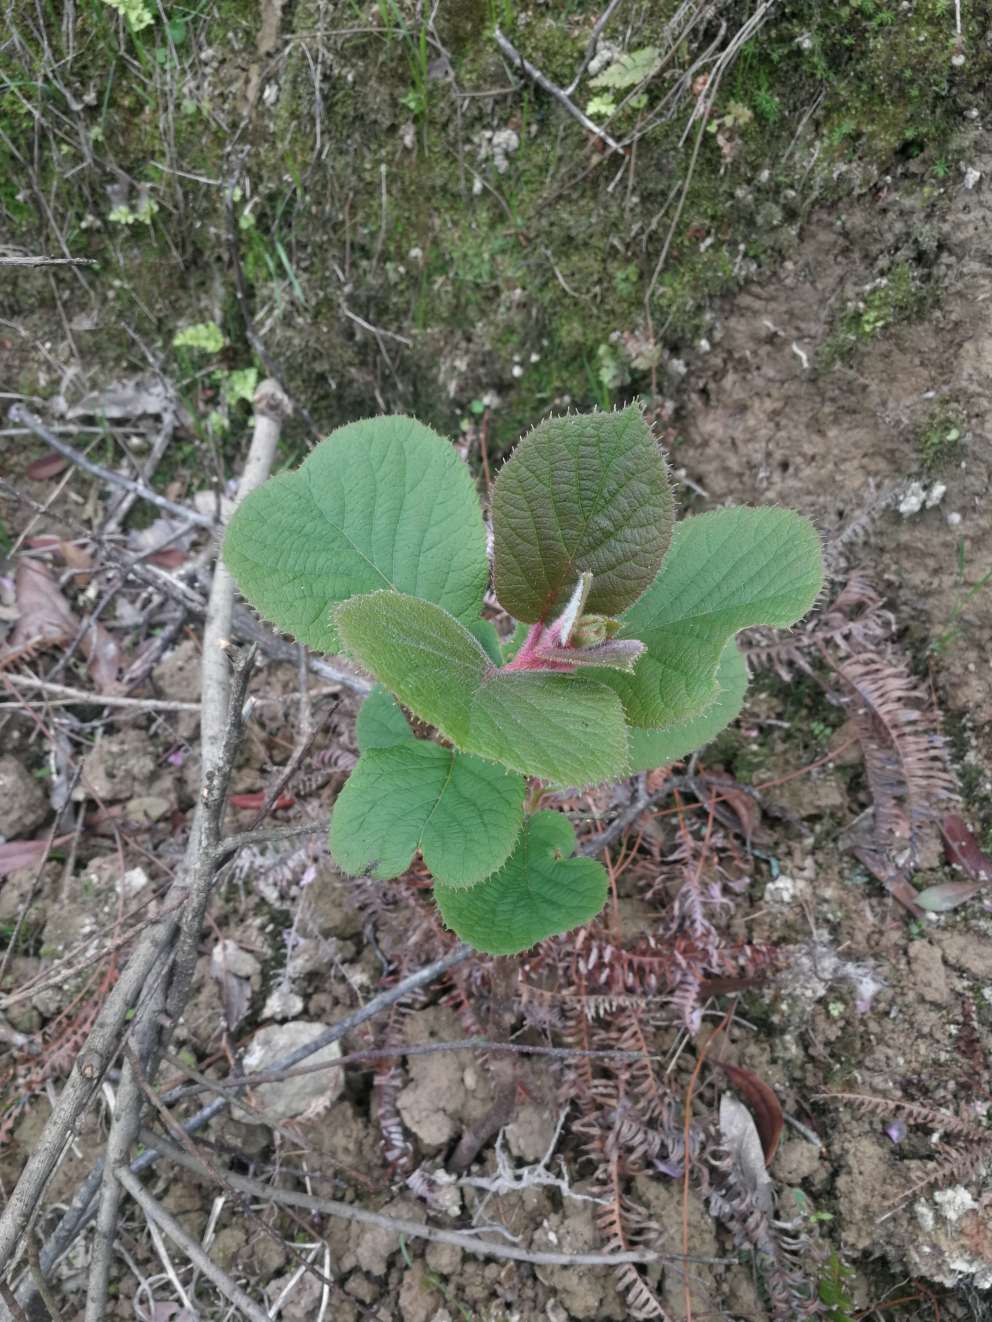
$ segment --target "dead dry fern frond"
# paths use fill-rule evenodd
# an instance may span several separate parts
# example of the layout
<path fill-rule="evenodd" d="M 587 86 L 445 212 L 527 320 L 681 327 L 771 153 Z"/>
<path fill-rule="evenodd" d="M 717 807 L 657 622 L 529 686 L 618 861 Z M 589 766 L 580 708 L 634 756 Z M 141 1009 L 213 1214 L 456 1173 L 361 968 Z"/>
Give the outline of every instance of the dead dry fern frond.
<path fill-rule="evenodd" d="M 914 677 L 894 643 L 895 621 L 879 594 L 861 572 L 855 570 L 829 606 L 815 613 L 805 625 L 779 640 L 770 630 L 753 633 L 747 657 L 752 668 L 771 667 L 783 678 L 791 678 L 798 670 L 822 682 L 830 698 L 847 710 L 864 759 L 865 774 L 872 801 L 871 816 L 862 827 L 849 832 L 849 848 L 911 910 L 918 913 L 908 879 L 918 856 L 921 830 L 937 821 L 958 798 L 957 782 L 940 729 L 941 717 L 931 695 Z"/>
<path fill-rule="evenodd" d="M 927 692 L 919 686 L 901 661 L 874 652 L 848 657 L 835 668 L 848 693 L 848 709 L 864 755 L 866 776 L 873 800 L 875 838 L 890 856 L 899 849 L 909 849 L 911 860 L 916 858 L 919 828 L 936 820 L 957 797 L 957 782 L 948 760 L 946 744 L 939 731 L 940 717 Z"/>
<path fill-rule="evenodd" d="M 850 1107 L 858 1113 L 874 1117 L 897 1118 L 912 1124 L 924 1125 L 942 1133 L 953 1135 L 957 1141 L 957 1146 L 942 1143 L 938 1145 L 938 1158 L 926 1173 L 893 1201 L 889 1215 L 931 1188 L 982 1178 L 992 1167 L 992 1132 L 982 1123 L 928 1106 L 900 1099 L 848 1093 L 833 1092 L 819 1095 L 816 1100 L 835 1102 Z"/>
<path fill-rule="evenodd" d="M 639 1205 L 624 1194 L 619 1158 L 617 1154 L 600 1172 L 597 1188 L 605 1197 L 605 1204 L 596 1219 L 607 1252 L 616 1253 L 628 1252 L 636 1248 L 657 1247 L 661 1232 Z M 643 1273 L 633 1264 L 627 1264 L 615 1270 L 618 1287 L 625 1295 L 629 1317 L 640 1320 L 659 1319 L 670 1322 L 669 1315 Z"/>

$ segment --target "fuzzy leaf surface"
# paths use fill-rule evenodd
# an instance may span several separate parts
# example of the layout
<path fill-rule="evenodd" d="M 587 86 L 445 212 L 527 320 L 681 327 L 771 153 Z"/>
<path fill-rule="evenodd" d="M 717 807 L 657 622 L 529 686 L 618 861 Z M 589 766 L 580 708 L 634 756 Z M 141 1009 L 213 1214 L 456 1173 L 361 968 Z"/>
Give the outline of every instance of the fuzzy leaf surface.
<path fill-rule="evenodd" d="M 641 639 L 648 647 L 631 676 L 599 670 L 595 676 L 618 692 L 631 725 L 649 729 L 664 728 L 703 712 L 716 696 L 715 675 L 726 643 L 741 629 L 759 625 L 787 627 L 809 610 L 822 585 L 822 558 L 818 535 L 807 520 L 787 509 L 737 507 L 680 520 L 662 569 L 645 595 L 624 614 L 619 637 Z"/>
<path fill-rule="evenodd" d="M 382 591 L 351 599 L 336 610 L 337 625 L 348 651 L 418 717 L 432 725 L 461 750 L 499 762 L 513 770 L 561 784 L 584 786 L 623 776 L 628 761 L 627 733 L 618 696 L 600 683 L 581 676 L 540 671 L 498 672 L 477 640 L 441 607 L 398 593 Z"/>
<path fill-rule="evenodd" d="M 575 833 L 568 819 L 557 812 L 539 812 L 528 818 L 513 853 L 501 869 L 481 884 L 460 891 L 438 884 L 434 894 L 445 924 L 476 949 L 494 955 L 510 955 L 527 949 L 544 938 L 570 930 L 592 920 L 604 906 L 609 880 L 602 865 L 589 858 L 570 858 L 575 846 Z"/>
<path fill-rule="evenodd" d="M 405 871 L 418 847 L 434 877 L 453 887 L 475 885 L 504 864 L 522 827 L 523 780 L 490 763 L 423 740 L 412 739 L 392 747 L 371 749 L 362 755 L 334 806 L 329 843 L 337 864 L 354 875 L 369 875 L 385 881 Z"/>
<path fill-rule="evenodd" d="M 388 748 L 414 739 L 414 735 L 399 705 L 389 691 L 377 684 L 367 696 L 358 712 L 355 729 L 359 750 L 363 753 L 374 748 Z"/>
<path fill-rule="evenodd" d="M 594 576 L 586 607 L 589 611 L 615 616 L 635 601 L 653 582 L 672 535 L 673 501 L 663 454 L 638 408 L 633 406 L 620 412 L 545 419 L 520 442 L 496 479 L 493 492 L 494 582 L 499 601 L 510 614 L 525 622 L 548 621 L 565 607 L 582 572 L 590 571 Z"/>
<path fill-rule="evenodd" d="M 390 587 L 435 602 L 466 623 L 478 617 L 488 576 L 485 527 L 470 473 L 449 443 L 415 420 L 403 417 L 381 417 L 345 425 L 319 444 L 298 469 L 277 475 L 248 496 L 233 516 L 223 545 L 224 558 L 246 600 L 280 629 L 319 651 L 339 651 L 339 641 L 333 620 L 334 606 L 352 596 Z"/>
<path fill-rule="evenodd" d="M 701 714 L 690 717 L 659 730 L 635 728 L 630 731 L 630 770 L 635 773 L 660 767 L 684 757 L 708 744 L 732 721 L 739 715 L 744 703 L 748 682 L 747 668 L 736 642 L 731 641 L 724 648 L 716 674 L 717 696 Z"/>

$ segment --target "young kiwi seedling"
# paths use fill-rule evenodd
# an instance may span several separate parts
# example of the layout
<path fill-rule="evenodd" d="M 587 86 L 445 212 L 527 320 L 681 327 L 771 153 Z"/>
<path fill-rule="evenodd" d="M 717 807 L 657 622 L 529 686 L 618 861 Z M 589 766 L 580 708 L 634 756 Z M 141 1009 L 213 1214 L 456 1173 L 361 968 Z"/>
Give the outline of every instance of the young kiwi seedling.
<path fill-rule="evenodd" d="M 810 608 L 822 582 L 820 543 L 810 523 L 781 508 L 727 508 L 675 522 L 665 457 L 636 405 L 619 412 L 548 418 L 523 438 L 495 480 L 492 502 L 492 580 L 498 602 L 519 624 L 507 642 L 481 614 L 490 574 L 486 529 L 472 475 L 448 442 L 410 417 L 380 417 L 343 426 L 315 448 L 300 468 L 274 477 L 242 502 L 227 532 L 223 555 L 247 601 L 280 629 L 317 651 L 346 654 L 378 681 L 357 716 L 359 760 L 333 809 L 329 845 L 338 864 L 351 874 L 394 879 L 420 850 L 445 923 L 479 951 L 510 955 L 591 920 L 606 902 L 607 873 L 594 859 L 573 856 L 576 840 L 570 820 L 556 811 L 525 811 L 528 778 L 556 787 L 588 787 L 666 764 L 709 742 L 741 710 L 748 677 L 734 635 L 748 626 L 790 626 Z M 404 711 L 432 729 L 431 738 L 416 737 Z"/>

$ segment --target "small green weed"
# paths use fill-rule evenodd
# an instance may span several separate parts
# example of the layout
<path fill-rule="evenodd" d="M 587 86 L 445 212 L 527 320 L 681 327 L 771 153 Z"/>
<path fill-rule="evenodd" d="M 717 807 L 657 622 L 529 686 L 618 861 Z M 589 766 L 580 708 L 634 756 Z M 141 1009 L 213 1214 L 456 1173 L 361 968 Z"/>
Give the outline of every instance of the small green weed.
<path fill-rule="evenodd" d="M 964 425 L 961 412 L 953 403 L 942 403 L 931 412 L 919 435 L 918 449 L 923 468 L 930 474 L 944 470 L 960 453 Z"/>
<path fill-rule="evenodd" d="M 829 1322 L 854 1322 L 853 1312 L 855 1305 L 850 1293 L 850 1283 L 854 1275 L 853 1269 L 844 1263 L 835 1250 L 830 1257 L 825 1275 L 821 1278 L 818 1287 L 819 1301 L 827 1307 L 826 1317 Z"/>
<path fill-rule="evenodd" d="M 965 542 L 962 538 L 958 543 L 957 558 L 957 588 L 954 602 L 945 628 L 932 643 L 931 651 L 938 656 L 946 654 L 956 643 L 960 637 L 963 629 L 961 618 L 965 610 L 972 600 L 992 582 L 992 568 L 988 569 L 977 581 L 967 586 L 965 582 L 966 558 Z"/>
<path fill-rule="evenodd" d="M 928 291 L 919 281 L 911 265 L 905 261 L 894 266 L 888 275 L 869 288 L 861 299 L 848 306 L 822 344 L 818 356 L 823 367 L 829 368 L 851 356 L 855 350 L 874 341 L 886 328 L 921 315 L 928 301 Z"/>

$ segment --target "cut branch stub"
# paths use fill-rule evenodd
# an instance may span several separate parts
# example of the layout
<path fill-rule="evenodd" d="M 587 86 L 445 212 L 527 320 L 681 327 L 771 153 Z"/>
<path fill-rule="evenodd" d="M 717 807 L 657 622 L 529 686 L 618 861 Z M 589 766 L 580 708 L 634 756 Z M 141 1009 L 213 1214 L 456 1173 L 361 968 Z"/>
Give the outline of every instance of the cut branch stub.
<path fill-rule="evenodd" d="M 671 539 L 674 511 L 664 456 L 637 406 L 616 413 L 548 418 L 522 440 L 496 479 L 493 493 L 494 581 L 500 604 L 518 620 L 545 623 L 565 609 L 581 575 L 588 570 L 593 576 L 584 609 L 614 616 L 636 601 L 654 580 Z"/>

